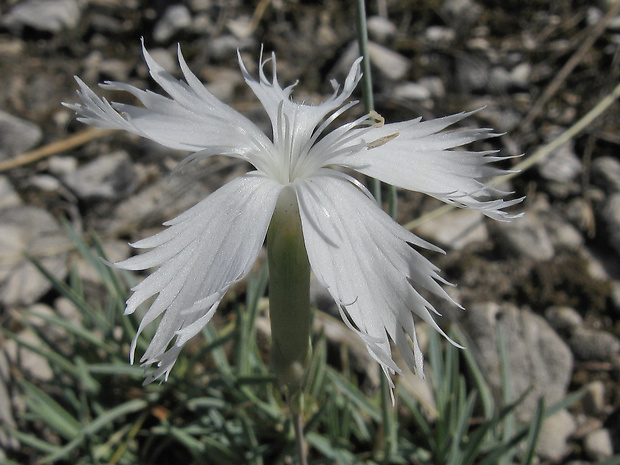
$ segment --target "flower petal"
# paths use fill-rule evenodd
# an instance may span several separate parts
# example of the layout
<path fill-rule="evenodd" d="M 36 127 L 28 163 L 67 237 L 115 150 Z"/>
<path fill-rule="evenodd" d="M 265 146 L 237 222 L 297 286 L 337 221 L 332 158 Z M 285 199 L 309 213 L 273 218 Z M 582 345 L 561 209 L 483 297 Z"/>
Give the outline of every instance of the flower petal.
<path fill-rule="evenodd" d="M 189 69 L 179 49 L 178 53 L 180 65 L 187 83 L 176 79 L 162 68 L 150 55 L 143 44 L 143 53 L 152 77 L 173 99 L 167 98 L 149 91 L 144 91 L 128 84 L 117 82 L 108 82 L 101 86 L 113 90 L 129 92 L 141 101 L 145 108 L 127 104 L 111 103 L 99 97 L 76 76 L 80 89 L 77 93 L 82 100 L 82 104 L 64 104 L 76 112 L 80 121 L 102 128 L 121 129 L 143 136 L 170 148 L 198 152 L 203 156 L 219 154 L 240 158 L 250 162 L 258 169 L 264 168 L 264 158 L 272 158 L 272 144 L 264 133 L 252 122 L 232 108 L 220 101 L 210 93 L 206 89 Z"/>
<path fill-rule="evenodd" d="M 133 270 L 160 267 L 134 288 L 134 292 L 127 302 L 126 314 L 131 313 L 148 298 L 158 295 L 144 316 L 132 345 L 132 362 L 137 340 L 143 328 L 164 314 L 154 336 L 141 360 L 146 369 L 155 363 L 160 367 L 146 379 L 147 384 L 163 374 L 167 378 L 181 347 L 208 323 L 224 295 L 232 284 L 242 279 L 248 273 L 262 246 L 281 186 L 257 172 L 252 172 L 233 180 L 175 219 L 167 223 L 170 227 L 160 233 L 131 245 L 138 248 L 154 248 L 149 251 L 115 264 L 118 268 Z M 176 335 L 176 340 L 172 348 L 168 347 Z"/>
<path fill-rule="evenodd" d="M 422 356 L 417 344 L 414 323 L 415 314 L 446 336 L 433 319 L 431 312 L 437 313 L 432 305 L 417 290 L 424 289 L 446 300 L 453 301 L 439 283 L 447 284 L 438 274 L 438 269 L 411 246 L 441 251 L 400 226 L 352 183 L 328 169 L 323 169 L 317 175 L 295 185 L 299 203 L 304 237 L 311 267 L 319 282 L 326 287 L 340 308 L 344 320 L 365 342 L 371 355 L 381 364 L 386 374 L 400 371 L 391 356 L 390 339 L 395 343 L 410 369 L 422 375 Z"/>
<path fill-rule="evenodd" d="M 508 173 L 489 164 L 509 157 L 498 157 L 493 150 L 477 152 L 461 150 L 447 150 L 476 141 L 496 136 L 487 129 L 461 129 L 450 132 L 437 133 L 472 113 L 462 113 L 454 115 L 423 122 L 418 119 L 406 122 L 385 125 L 377 128 L 366 129 L 362 137 L 368 147 L 351 154 L 345 154 L 338 159 L 331 161 L 354 169 L 361 173 L 402 188 L 425 193 L 446 202 L 462 207 L 467 207 L 479 210 L 489 217 L 500 220 L 507 220 L 516 217 L 502 210 L 518 203 L 523 199 L 508 200 L 488 200 L 488 197 L 502 192 L 486 185 L 493 177 Z M 349 142 L 349 144 L 359 143 L 359 139 Z"/>

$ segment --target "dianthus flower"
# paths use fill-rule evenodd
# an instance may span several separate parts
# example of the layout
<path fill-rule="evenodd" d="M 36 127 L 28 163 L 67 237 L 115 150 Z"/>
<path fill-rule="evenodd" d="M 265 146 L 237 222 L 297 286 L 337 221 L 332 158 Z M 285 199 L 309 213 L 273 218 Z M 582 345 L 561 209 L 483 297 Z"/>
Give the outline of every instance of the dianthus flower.
<path fill-rule="evenodd" d="M 422 374 L 422 358 L 414 325 L 414 314 L 445 336 L 431 315 L 437 312 L 419 290 L 452 301 L 441 285 L 447 284 L 434 266 L 413 247 L 442 251 L 402 227 L 383 211 L 361 183 L 338 168 L 355 171 L 404 189 L 421 192 L 456 206 L 474 209 L 493 219 L 506 221 L 515 217 L 502 210 L 521 201 L 489 198 L 502 193 L 484 183 L 505 171 L 488 165 L 501 159 L 494 151 L 448 150 L 494 136 L 490 129 L 460 129 L 448 132 L 441 131 L 471 114 L 467 112 L 423 122 L 419 119 L 386 125 L 376 112 L 344 124 L 329 132 L 325 130 L 357 102 L 346 102 L 361 78 L 360 60 L 355 61 L 341 90 L 333 80 L 334 94 L 318 106 L 291 101 L 292 86 L 282 88 L 277 81 L 275 54 L 258 64 L 259 80 L 253 79 L 239 56 L 242 75 L 264 108 L 273 126 L 271 139 L 242 114 L 215 98 L 189 69 L 179 49 L 178 58 L 185 81 L 178 80 L 156 63 L 143 46 L 143 54 L 152 77 L 166 92 L 170 98 L 123 83 L 105 82 L 103 88 L 129 92 L 139 99 L 144 107 L 109 102 L 99 97 L 78 78 L 80 104 L 68 104 L 82 122 L 101 128 L 123 129 L 171 148 L 193 152 L 180 163 L 184 166 L 218 154 L 244 160 L 256 169 L 232 180 L 165 225 L 168 229 L 132 244 L 135 248 L 151 250 L 115 264 L 119 269 L 132 270 L 157 269 L 134 288 L 124 314 L 130 314 L 149 298 L 156 296 L 143 318 L 132 346 L 132 362 L 137 338 L 144 327 L 161 317 L 157 330 L 141 360 L 146 368 L 157 365 L 145 382 L 168 376 L 184 344 L 208 323 L 230 286 L 247 276 L 268 234 L 278 227 L 275 217 L 298 219 L 308 264 L 316 277 L 334 299 L 344 323 L 364 341 L 370 353 L 387 374 L 401 371 L 392 357 L 391 340 L 411 370 Z M 269 60 L 274 71 L 269 79 L 264 70 Z"/>

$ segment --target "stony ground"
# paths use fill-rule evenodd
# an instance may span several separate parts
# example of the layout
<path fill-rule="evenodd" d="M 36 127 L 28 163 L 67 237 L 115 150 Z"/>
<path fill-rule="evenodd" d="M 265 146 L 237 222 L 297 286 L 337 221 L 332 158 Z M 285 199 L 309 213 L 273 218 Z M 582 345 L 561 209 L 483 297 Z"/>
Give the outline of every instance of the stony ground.
<path fill-rule="evenodd" d="M 75 102 L 75 74 L 91 86 L 105 80 L 119 80 L 157 91 L 140 56 L 140 36 L 161 65 L 174 70 L 178 42 L 190 67 L 216 95 L 268 129 L 266 117 L 243 82 L 236 61 L 237 48 L 248 63 L 256 63 L 260 47 L 277 52 L 280 83 L 290 83 L 301 77 L 294 97 L 312 102 L 330 93 L 329 78 L 342 79 L 355 56 L 354 8 L 347 2 L 189 0 L 185 2 L 98 0 L 0 1 L 0 322 L 16 332 L 15 312 L 32 305 L 46 305 L 58 310 L 48 284 L 21 257 L 21 249 L 40 257 L 63 280 L 73 256 L 70 243 L 58 223 L 67 219 L 77 231 L 97 231 L 104 239 L 113 260 L 129 255 L 128 240 L 143 236 L 248 167 L 220 158 L 167 180 L 167 174 L 183 156 L 126 134 L 81 133 L 86 130 L 60 102 Z M 538 451 L 543 463 L 593 463 L 620 451 L 620 220 L 620 107 L 617 103 L 581 133 L 511 181 L 509 189 L 528 197 L 521 207 L 526 216 L 510 224 L 495 224 L 472 212 L 454 211 L 416 227 L 415 232 L 447 249 L 447 255 L 430 257 L 457 286 L 454 296 L 468 308 L 466 312 L 445 308 L 445 314 L 465 327 L 472 348 L 492 384 L 498 388 L 497 326 L 502 326 L 509 350 L 515 395 L 530 387 L 534 390 L 520 412 L 522 420 L 530 416 L 538 394 L 553 402 L 582 387 L 587 393 L 581 402 L 547 420 Z M 620 5 L 613 1 L 555 1 L 435 0 L 424 2 L 381 0 L 368 2 L 376 107 L 387 121 L 433 117 L 484 107 L 467 124 L 490 126 L 507 134 L 475 148 L 499 149 L 502 154 L 528 156 L 566 130 L 616 87 L 620 73 Z M 406 223 L 436 208 L 438 204 L 417 194 L 399 193 L 399 222 Z M 8 348 L 0 360 L 0 368 L 13 358 Z M 48 147 L 30 157 L 28 151 Z"/>

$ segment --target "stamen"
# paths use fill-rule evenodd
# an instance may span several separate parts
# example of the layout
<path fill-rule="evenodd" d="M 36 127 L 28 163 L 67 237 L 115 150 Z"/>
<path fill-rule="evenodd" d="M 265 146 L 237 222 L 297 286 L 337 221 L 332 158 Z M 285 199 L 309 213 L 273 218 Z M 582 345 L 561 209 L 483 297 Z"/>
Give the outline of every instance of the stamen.
<path fill-rule="evenodd" d="M 368 150 L 382 146 L 399 136 L 401 134 L 398 132 L 393 134 L 386 136 L 380 138 L 367 144 L 367 150 Z"/>

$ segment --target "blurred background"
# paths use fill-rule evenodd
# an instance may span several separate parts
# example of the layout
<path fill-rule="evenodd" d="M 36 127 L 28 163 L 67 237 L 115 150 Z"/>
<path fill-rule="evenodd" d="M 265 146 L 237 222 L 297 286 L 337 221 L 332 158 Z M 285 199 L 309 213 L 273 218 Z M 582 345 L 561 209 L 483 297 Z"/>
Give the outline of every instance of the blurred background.
<path fill-rule="evenodd" d="M 264 293 L 267 283 L 261 259 L 250 282 L 238 285 L 202 338 L 188 348 L 167 384 L 141 389 L 141 369 L 127 366 L 128 346 L 137 322 L 121 316 L 128 287 L 141 276 L 119 275 L 102 266 L 98 255 L 115 262 L 132 254 L 127 244 L 162 228 L 160 224 L 193 205 L 228 180 L 249 170 L 242 162 L 218 157 L 168 178 L 169 173 L 185 155 L 131 135 L 94 130 L 78 122 L 59 102 L 76 102 L 74 74 L 91 86 L 110 79 L 161 92 L 149 76 L 141 54 L 140 37 L 158 62 L 178 77 L 177 45 L 193 71 L 212 93 L 270 132 L 267 116 L 241 77 L 236 56 L 238 50 L 252 73 L 257 71 L 260 50 L 276 52 L 279 83 L 286 86 L 298 80 L 293 99 L 318 103 L 332 92 L 330 78 L 342 82 L 358 53 L 353 1 L 220 0 L 156 1 L 136 0 L 2 0 L 0 6 L 0 463 L 294 463 L 286 411 L 268 371 L 268 331 Z M 428 384 L 408 374 L 400 379 L 394 433 L 381 415 L 378 370 L 352 333 L 342 331 L 327 293 L 316 287 L 316 369 L 330 385 L 317 381 L 307 416 L 312 463 L 470 463 L 443 461 L 441 453 L 473 444 L 477 427 L 495 422 L 474 455 L 472 463 L 523 463 L 531 448 L 533 463 L 565 464 L 611 463 L 620 448 L 620 107 L 617 102 L 575 136 L 539 158 L 502 187 L 528 199 L 519 206 L 526 216 L 511 223 L 495 223 L 472 211 L 455 211 L 429 216 L 441 204 L 416 193 L 398 192 L 398 221 L 448 252 L 428 256 L 456 286 L 449 291 L 467 310 L 442 307 L 441 325 L 456 327 L 468 354 L 442 355 L 438 342 L 420 325 L 425 353 L 431 353 Z M 504 136 L 477 143 L 475 150 L 498 150 L 503 155 L 524 155 L 504 162 L 509 169 L 559 137 L 617 87 L 620 73 L 620 1 L 377 0 L 366 2 L 376 109 L 388 122 L 434 117 L 483 108 L 463 124 L 493 128 Z M 441 391 L 440 378 L 462 394 L 460 401 Z M 498 408 L 519 400 L 519 404 L 502 418 Z M 509 452 L 496 459 L 492 454 L 499 443 Z M 107 98 L 128 101 L 126 96 L 100 90 Z M 556 408 L 543 415 L 541 400 Z M 349 116 L 361 116 L 361 104 Z"/>

